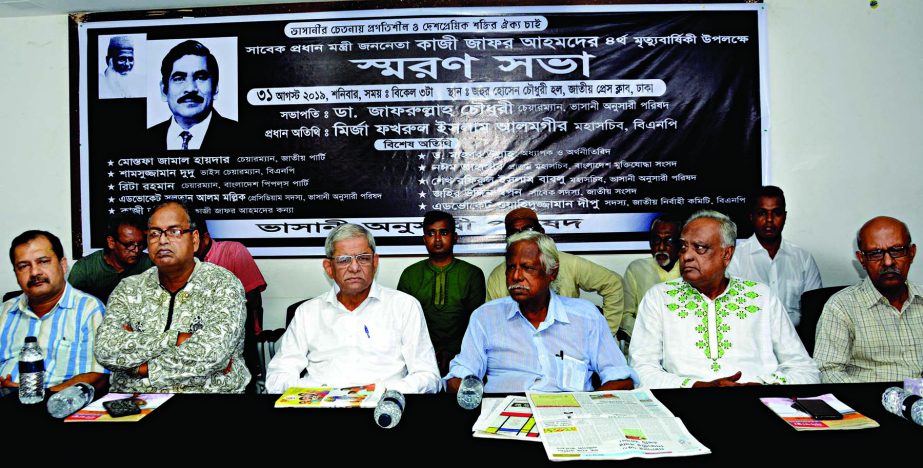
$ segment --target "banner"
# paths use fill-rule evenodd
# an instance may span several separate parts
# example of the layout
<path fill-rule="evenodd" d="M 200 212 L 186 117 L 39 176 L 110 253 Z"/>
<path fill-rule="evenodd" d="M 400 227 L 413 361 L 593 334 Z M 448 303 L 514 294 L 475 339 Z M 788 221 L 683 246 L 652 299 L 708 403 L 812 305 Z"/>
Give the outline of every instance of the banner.
<path fill-rule="evenodd" d="M 385 10 L 80 23 L 80 169 L 83 249 L 101 248 L 107 217 L 125 211 L 146 215 L 156 204 L 173 199 L 186 201 L 208 222 L 212 237 L 242 241 L 257 256 L 322 256 L 324 237 L 344 221 L 364 224 L 375 236 L 382 253 L 423 254 L 421 220 L 427 210 L 446 210 L 458 219 L 459 253 L 503 252 L 503 215 L 519 206 L 535 209 L 547 230 L 565 250 L 606 251 L 647 250 L 648 224 L 658 213 L 716 209 L 729 214 L 744 228 L 748 195 L 766 179 L 767 110 L 761 70 L 764 15 L 761 5 L 665 6 L 564 6 Z"/>

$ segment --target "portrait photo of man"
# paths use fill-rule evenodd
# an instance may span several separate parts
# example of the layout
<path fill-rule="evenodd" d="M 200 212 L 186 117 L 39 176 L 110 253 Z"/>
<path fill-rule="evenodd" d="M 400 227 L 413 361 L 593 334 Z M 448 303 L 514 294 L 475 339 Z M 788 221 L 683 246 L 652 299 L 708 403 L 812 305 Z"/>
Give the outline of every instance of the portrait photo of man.
<path fill-rule="evenodd" d="M 144 55 L 145 35 L 141 34 L 134 35 L 100 36 L 99 40 L 99 55 L 101 60 L 99 78 L 98 95 L 100 99 L 136 98 L 145 97 L 144 82 L 145 75 L 143 67 L 138 59 Z"/>
<path fill-rule="evenodd" d="M 212 48 L 197 40 L 167 41 L 155 41 L 159 47 L 165 42 L 172 42 L 159 64 L 160 73 L 157 88 L 158 99 L 154 99 L 152 91 L 148 92 L 148 123 L 159 122 L 146 130 L 146 148 L 153 150 L 195 150 L 218 152 L 233 150 L 236 146 L 234 139 L 238 131 L 236 102 L 236 63 L 231 66 L 224 66 L 235 61 L 236 38 L 219 38 L 210 40 Z M 216 107 L 220 90 L 222 91 L 221 110 L 232 115 L 226 116 L 221 114 Z M 223 51 L 224 63 L 220 67 L 216 52 L 219 48 Z M 166 110 L 160 103 L 166 103 Z"/>

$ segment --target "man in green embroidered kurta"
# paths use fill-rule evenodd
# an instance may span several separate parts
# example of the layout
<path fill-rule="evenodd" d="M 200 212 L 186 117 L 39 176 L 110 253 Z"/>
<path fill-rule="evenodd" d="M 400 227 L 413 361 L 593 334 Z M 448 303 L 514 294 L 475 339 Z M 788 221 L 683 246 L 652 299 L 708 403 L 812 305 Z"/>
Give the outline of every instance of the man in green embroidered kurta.
<path fill-rule="evenodd" d="M 735 249 L 736 225 L 728 217 L 718 212 L 703 210 L 692 215 L 682 230 L 680 242 L 681 279 L 656 284 L 646 293 L 640 304 L 630 347 L 631 366 L 637 371 L 644 388 L 706 387 L 769 384 L 807 384 L 819 382 L 819 372 L 799 339 L 783 306 L 766 285 L 725 275 Z"/>
<path fill-rule="evenodd" d="M 193 256 L 199 241 L 198 233 L 185 207 L 176 202 L 168 202 L 153 210 L 148 223 L 147 240 L 151 258 L 157 267 L 122 281 L 110 296 L 108 312 L 97 331 L 95 353 L 98 361 L 112 371 L 111 391 L 124 392 L 173 393 L 242 393 L 250 377 L 243 358 L 244 323 L 246 316 L 243 287 L 238 279 L 229 271 L 215 265 L 200 262 Z"/>
<path fill-rule="evenodd" d="M 484 274 L 478 267 L 454 257 L 454 246 L 457 241 L 455 221 L 450 214 L 440 211 L 429 211 L 424 217 L 423 225 L 424 233 L 423 238 L 429 257 L 406 268 L 401 275 L 397 289 L 413 296 L 421 303 L 441 375 L 448 374 L 448 364 L 460 351 L 462 339 L 472 312 L 484 302 L 485 292 Z"/>

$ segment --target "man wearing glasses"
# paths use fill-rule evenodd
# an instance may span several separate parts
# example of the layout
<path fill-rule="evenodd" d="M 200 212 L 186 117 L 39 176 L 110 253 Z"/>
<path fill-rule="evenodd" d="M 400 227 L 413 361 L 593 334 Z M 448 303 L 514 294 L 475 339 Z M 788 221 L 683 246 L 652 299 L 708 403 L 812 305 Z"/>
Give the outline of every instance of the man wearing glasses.
<path fill-rule="evenodd" d="M 67 281 L 75 287 L 96 297 L 105 303 L 116 286 L 122 279 L 138 274 L 153 266 L 153 263 L 144 251 L 147 247 L 142 222 L 137 216 L 129 213 L 119 213 L 109 219 L 106 232 L 106 242 L 104 249 L 84 257 L 72 265 Z"/>
<path fill-rule="evenodd" d="M 324 271 L 336 284 L 329 292 L 305 302 L 299 306 L 281 341 L 277 352 L 267 367 L 266 387 L 269 393 L 281 393 L 291 387 L 346 387 L 376 383 L 404 393 L 435 393 L 439 387 L 439 376 L 434 351 L 420 304 L 416 299 L 405 293 L 379 285 L 374 279 L 378 264 L 374 238 L 364 227 L 353 224 L 342 224 L 330 232 L 325 242 Z"/>
<path fill-rule="evenodd" d="M 681 278 L 652 286 L 640 303 L 629 352 L 631 364 L 638 373 L 642 386 L 647 388 L 712 387 L 771 384 L 810 384 L 819 382 L 819 373 L 798 336 L 781 303 L 764 284 L 725 275 L 735 250 L 736 224 L 724 214 L 703 209 L 692 215 L 681 230 L 679 251 Z"/>
<path fill-rule="evenodd" d="M 603 299 L 602 311 L 613 338 L 617 333 L 624 313 L 623 281 L 620 276 L 608 269 L 581 257 L 560 251 L 560 262 L 556 280 L 550 287 L 560 296 L 579 298 L 581 290 L 598 293 Z M 519 232 L 528 231 L 545 232 L 535 212 L 528 208 L 519 208 L 511 211 L 505 216 L 505 225 L 507 238 Z M 509 296 L 506 283 L 506 263 L 504 262 L 493 269 L 487 280 L 487 301 Z"/>
<path fill-rule="evenodd" d="M 638 306 L 643 296 L 653 285 L 675 279 L 680 278 L 679 257 L 679 246 L 680 222 L 671 215 L 661 215 L 653 221 L 650 228 L 650 241 L 651 257 L 635 260 L 628 265 L 624 278 L 625 282 L 625 313 L 622 318 L 621 328 L 630 336 L 634 327 Z"/>
<path fill-rule="evenodd" d="M 156 267 L 122 281 L 111 294 L 106 315 L 97 332 L 95 354 L 98 361 L 112 371 L 111 386 L 114 392 L 170 393 L 242 393 L 251 376 L 243 360 L 244 325 L 246 317 L 243 286 L 229 270 L 197 260 L 194 255 L 199 242 L 199 234 L 187 209 L 179 202 L 168 202 L 154 208 L 148 221 L 147 242 L 150 256 Z"/>
<path fill-rule="evenodd" d="M 916 251 L 907 226 L 899 220 L 889 217 L 876 217 L 864 224 L 858 233 L 856 257 L 868 274 L 864 280 L 837 293 L 826 304 L 817 326 L 815 359 L 820 369 L 822 381 L 836 383 L 895 381 L 920 377 L 923 358 L 923 288 L 906 280 Z"/>
<path fill-rule="evenodd" d="M 773 186 L 763 186 L 756 195 L 749 218 L 753 226 L 754 232 L 753 236 L 739 243 L 728 270 L 730 275 L 767 284 L 772 292 L 781 300 L 793 324 L 797 327 L 800 322 L 800 298 L 804 292 L 821 288 L 822 284 L 821 277 L 815 261 L 808 251 L 781 238 L 787 216 L 784 193 L 780 188 Z"/>

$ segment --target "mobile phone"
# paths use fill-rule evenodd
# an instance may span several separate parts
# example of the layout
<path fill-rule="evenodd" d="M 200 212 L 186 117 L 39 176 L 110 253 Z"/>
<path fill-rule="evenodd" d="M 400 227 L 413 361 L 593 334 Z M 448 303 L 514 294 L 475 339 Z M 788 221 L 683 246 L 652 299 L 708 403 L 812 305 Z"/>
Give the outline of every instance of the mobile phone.
<path fill-rule="evenodd" d="M 817 399 L 793 399 L 794 402 L 792 407 L 809 415 L 816 420 L 836 420 L 843 419 L 843 415 L 823 400 Z"/>
<path fill-rule="evenodd" d="M 138 414 L 142 411 L 135 402 L 133 397 L 124 399 L 105 401 L 103 405 L 109 415 L 114 418 L 122 417 L 132 415 Z"/>

